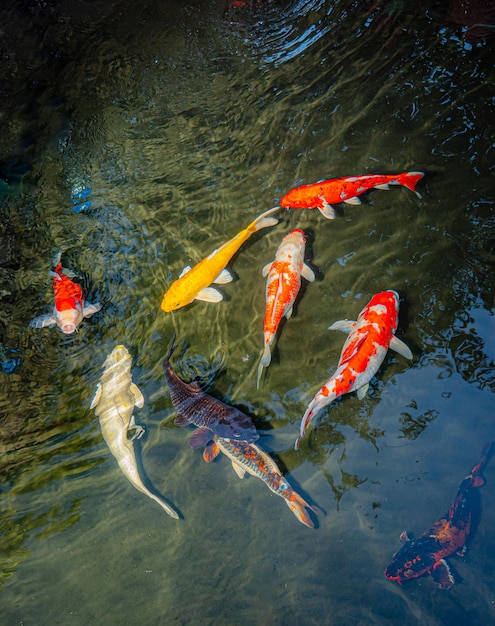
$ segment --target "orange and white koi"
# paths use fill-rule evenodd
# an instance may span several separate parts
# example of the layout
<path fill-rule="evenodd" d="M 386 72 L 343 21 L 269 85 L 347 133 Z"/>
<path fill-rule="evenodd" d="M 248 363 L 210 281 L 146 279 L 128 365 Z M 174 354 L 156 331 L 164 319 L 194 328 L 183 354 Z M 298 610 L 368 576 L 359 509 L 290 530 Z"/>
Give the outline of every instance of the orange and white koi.
<path fill-rule="evenodd" d="M 199 300 L 209 302 L 220 302 L 223 298 L 222 294 L 216 289 L 210 286 L 212 283 L 225 284 L 232 281 L 232 277 L 226 267 L 233 256 L 252 234 L 264 228 L 272 226 L 278 223 L 277 219 L 269 216 L 280 209 L 275 207 L 260 215 L 246 228 L 242 230 L 234 237 L 225 243 L 192 268 L 188 266 L 184 268 L 178 279 L 169 287 L 162 300 L 161 309 L 166 312 L 174 311 L 189 304 L 194 300 Z"/>
<path fill-rule="evenodd" d="M 305 244 L 305 233 L 299 229 L 294 229 L 284 237 L 276 253 L 274 261 L 267 264 L 262 271 L 262 276 L 267 276 L 266 293 L 266 302 L 264 320 L 264 350 L 258 368 L 257 387 L 259 384 L 263 367 L 268 367 L 271 361 L 271 347 L 274 341 L 280 323 L 284 315 L 288 320 L 292 314 L 294 303 L 301 286 L 301 274 L 307 281 L 313 281 L 315 277 L 313 270 L 304 262 Z"/>
<path fill-rule="evenodd" d="M 360 204 L 359 196 L 372 188 L 389 190 L 389 185 L 403 185 L 421 197 L 415 188 L 418 181 L 425 175 L 421 172 L 404 172 L 396 175 L 369 175 L 353 176 L 324 180 L 316 183 L 304 185 L 292 189 L 280 199 L 280 206 L 284 208 L 302 209 L 311 208 L 316 208 L 328 219 L 335 219 L 335 212 L 332 205 L 343 202 L 355 205 Z"/>
<path fill-rule="evenodd" d="M 242 480 L 246 472 L 262 480 L 273 493 L 282 497 L 289 508 L 301 523 L 311 528 L 315 525 L 308 511 L 316 512 L 289 484 L 272 458 L 255 444 L 222 438 L 215 435 L 213 440 L 205 448 L 203 455 L 206 462 L 210 462 L 221 452 L 230 459 L 234 470 Z"/>
<path fill-rule="evenodd" d="M 308 425 L 320 410 L 341 396 L 355 390 L 360 400 L 364 397 L 369 387 L 369 382 L 377 372 L 383 361 L 389 348 L 394 350 L 406 358 L 412 359 L 411 351 L 395 334 L 398 323 L 399 297 L 395 291 L 389 290 L 375 294 L 359 315 L 357 321 L 343 320 L 335 322 L 328 328 L 350 333 L 343 347 L 336 371 L 315 396 L 309 405 L 303 417 L 300 428 L 300 434 L 295 443 L 296 451 Z"/>
<path fill-rule="evenodd" d="M 64 334 L 71 334 L 75 332 L 78 326 L 83 319 L 97 312 L 101 309 L 101 304 L 97 303 L 95 304 L 85 303 L 81 286 L 77 283 L 71 280 L 76 274 L 62 267 L 61 262 L 61 253 L 56 258 L 54 271 L 50 271 L 50 275 L 54 278 L 53 284 L 55 305 L 52 314 L 47 314 L 34 318 L 30 323 L 31 327 L 39 328 L 56 325 L 61 329 Z"/>

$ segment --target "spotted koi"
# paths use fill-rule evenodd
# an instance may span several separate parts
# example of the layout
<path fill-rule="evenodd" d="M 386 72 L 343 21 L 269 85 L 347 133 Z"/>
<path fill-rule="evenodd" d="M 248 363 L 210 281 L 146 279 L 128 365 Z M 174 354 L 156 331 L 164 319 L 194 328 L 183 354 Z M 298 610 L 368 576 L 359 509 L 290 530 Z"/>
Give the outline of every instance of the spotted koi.
<path fill-rule="evenodd" d="M 271 361 L 271 347 L 274 342 L 279 325 L 284 315 L 288 320 L 292 314 L 294 303 L 301 286 L 301 275 L 308 281 L 313 281 L 315 277 L 313 270 L 304 262 L 305 244 L 305 233 L 299 229 L 294 229 L 284 237 L 276 253 L 274 261 L 267 264 L 262 271 L 262 276 L 267 276 L 265 313 L 264 318 L 264 350 L 258 368 L 257 386 L 259 387 L 260 380 L 263 368 L 268 367 Z"/>
<path fill-rule="evenodd" d="M 417 538 L 409 538 L 406 532 L 401 533 L 401 539 L 405 545 L 395 554 L 393 559 L 384 572 L 386 578 L 399 583 L 419 577 L 425 574 L 431 574 L 436 584 L 441 588 L 450 589 L 455 583 L 454 577 L 445 558 L 456 552 L 460 555 L 464 554 L 466 541 L 470 533 L 476 488 L 485 484 L 481 473 L 493 448 L 494 443 L 486 445 L 482 452 L 480 461 L 471 470 L 461 483 L 453 503 L 447 512 L 437 521 Z"/>
<path fill-rule="evenodd" d="M 272 458 L 256 444 L 236 441 L 216 436 L 206 447 L 203 456 L 206 462 L 212 461 L 221 452 L 230 459 L 234 470 L 241 479 L 245 476 L 246 472 L 262 480 L 272 492 L 283 498 L 289 508 L 301 523 L 311 528 L 315 525 L 308 511 L 315 513 L 313 509 L 289 484 Z"/>
<path fill-rule="evenodd" d="M 361 204 L 358 196 L 373 188 L 388 190 L 390 185 L 403 185 L 421 197 L 415 188 L 418 181 L 425 175 L 421 172 L 404 172 L 400 174 L 388 175 L 364 175 L 330 179 L 311 184 L 303 185 L 292 189 L 280 199 L 280 206 L 284 208 L 303 209 L 317 208 L 326 219 L 335 219 L 335 212 L 332 205 L 343 202 L 355 205 Z"/>
<path fill-rule="evenodd" d="M 398 323 L 399 297 L 395 291 L 390 290 L 375 294 L 359 315 L 357 321 L 341 320 L 331 325 L 329 329 L 350 333 L 343 347 L 336 371 L 323 387 L 319 390 L 310 403 L 302 419 L 299 436 L 295 444 L 295 450 L 299 448 L 300 442 L 309 423 L 320 410 L 341 396 L 355 390 L 359 399 L 364 398 L 369 386 L 369 382 L 377 372 L 383 361 L 389 348 L 393 349 L 406 358 L 412 359 L 412 354 L 409 348 L 399 339 L 395 335 Z"/>

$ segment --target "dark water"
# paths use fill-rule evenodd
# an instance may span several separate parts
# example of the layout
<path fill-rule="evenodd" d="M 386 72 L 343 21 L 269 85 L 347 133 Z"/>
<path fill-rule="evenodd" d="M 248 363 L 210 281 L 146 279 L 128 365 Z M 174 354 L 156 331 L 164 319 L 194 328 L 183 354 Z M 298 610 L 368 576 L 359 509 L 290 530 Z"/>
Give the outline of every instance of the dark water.
<path fill-rule="evenodd" d="M 336 624 L 487 624 L 495 619 L 495 462 L 489 463 L 467 555 L 449 559 L 460 583 L 446 593 L 427 576 L 400 587 L 381 574 L 399 545 L 400 531 L 422 532 L 450 506 L 462 478 L 477 461 L 484 443 L 495 439 L 494 302 L 495 247 L 493 183 L 494 16 L 491 2 L 281 2 L 224 15 L 221 2 L 3 2 L 0 11 L 1 176 L 0 273 L 0 477 L 0 607 L 3 624 Z M 209 465 L 186 443 L 190 433 L 176 428 L 160 365 L 174 331 L 183 343 L 174 364 L 185 377 L 199 376 L 213 394 L 251 413 L 261 434 L 261 442 L 318 512 L 318 529 L 303 527 L 282 502 L 254 477 L 240 482 L 225 457 Z M 420 200 L 404 187 L 368 193 L 359 207 L 340 205 L 332 223 L 315 211 L 284 212 L 279 225 L 253 238 L 231 263 L 237 282 L 221 287 L 227 298 L 219 304 L 196 303 L 171 315 L 158 310 L 164 291 L 186 264 L 194 264 L 276 202 L 293 186 L 330 176 L 424 170 Z M 354 318 L 375 292 L 396 288 L 403 296 L 399 334 L 415 353 L 412 364 L 390 352 L 363 402 L 351 394 L 323 412 L 297 452 L 292 447 L 304 409 L 336 364 L 345 336 L 327 329 L 337 319 Z M 139 450 L 149 479 L 184 515 L 176 522 L 128 483 L 109 454 L 90 404 L 104 359 L 117 343 L 125 343 L 134 357 L 133 377 L 147 400 L 135 417 L 147 430 Z M 298 226 L 310 233 L 309 257 L 320 276 L 305 289 L 294 316 L 284 325 L 261 390 L 256 390 L 256 368 L 261 353 L 265 282 L 260 273 L 289 229 Z M 102 312 L 84 321 L 77 336 L 64 336 L 58 329 L 29 329 L 29 321 L 52 307 L 51 260 L 61 249 L 65 266 L 80 274 L 90 302 L 102 301 Z"/>

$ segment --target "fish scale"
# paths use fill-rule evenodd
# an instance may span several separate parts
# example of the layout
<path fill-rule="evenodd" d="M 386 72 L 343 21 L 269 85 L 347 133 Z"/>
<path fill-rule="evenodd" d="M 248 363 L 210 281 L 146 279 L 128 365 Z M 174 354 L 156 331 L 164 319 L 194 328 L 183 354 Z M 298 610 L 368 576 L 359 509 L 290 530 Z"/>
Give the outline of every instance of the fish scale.
<path fill-rule="evenodd" d="M 176 425 L 181 426 L 192 424 L 198 426 L 201 430 L 194 433 L 190 441 L 192 447 L 199 447 L 211 439 L 214 433 L 222 437 L 227 437 L 235 440 L 252 442 L 259 438 L 251 418 L 236 408 L 228 405 L 201 390 L 197 382 L 187 383 L 178 376 L 171 366 L 169 360 L 176 348 L 174 334 L 168 353 L 163 362 L 163 370 L 170 393 L 171 400 L 177 413 L 175 420 Z"/>
<path fill-rule="evenodd" d="M 314 528 L 314 524 L 309 511 L 315 512 L 313 508 L 305 501 L 303 497 L 294 490 L 283 475 L 275 462 L 268 454 L 255 444 L 239 441 L 235 441 L 215 436 L 205 449 L 203 454 L 205 461 L 210 462 L 221 452 L 230 459 L 233 467 L 239 477 L 243 478 L 246 472 L 262 480 L 272 492 L 283 498 L 286 504 L 299 521 L 308 527 Z"/>
<path fill-rule="evenodd" d="M 341 320 L 332 324 L 329 328 L 350 333 L 343 347 L 336 371 L 317 393 L 309 404 L 301 422 L 300 433 L 293 447 L 297 450 L 307 427 L 318 412 L 342 395 L 356 390 L 360 399 L 365 396 L 370 381 L 379 369 L 389 348 L 393 349 L 405 357 L 411 359 L 412 354 L 408 347 L 395 336 L 398 320 L 399 296 L 394 290 L 388 290 L 374 295 L 359 315 L 357 321 Z"/>
<path fill-rule="evenodd" d="M 473 511 L 475 503 L 475 489 L 485 484 L 481 473 L 494 448 L 495 442 L 486 445 L 482 451 L 480 461 L 463 480 L 459 488 L 453 503 L 447 512 L 422 534 L 416 538 L 410 539 L 405 532 L 400 535 L 405 542 L 402 548 L 395 554 L 393 559 L 384 572 L 385 578 L 400 583 L 430 573 L 440 588 L 449 589 L 456 583 L 445 558 L 456 552 L 463 553 L 466 541 L 470 533 Z"/>
<path fill-rule="evenodd" d="M 131 357 L 124 345 L 118 345 L 106 359 L 104 365 L 104 369 L 90 408 L 94 410 L 99 419 L 103 437 L 123 473 L 133 486 L 159 504 L 167 514 L 178 520 L 179 515 L 167 502 L 147 488 L 142 479 L 138 466 L 133 441 L 140 438 L 144 432 L 144 428 L 136 423 L 133 413 L 135 406 L 139 408 L 144 405 L 144 398 L 138 387 L 132 382 L 131 367 Z"/>

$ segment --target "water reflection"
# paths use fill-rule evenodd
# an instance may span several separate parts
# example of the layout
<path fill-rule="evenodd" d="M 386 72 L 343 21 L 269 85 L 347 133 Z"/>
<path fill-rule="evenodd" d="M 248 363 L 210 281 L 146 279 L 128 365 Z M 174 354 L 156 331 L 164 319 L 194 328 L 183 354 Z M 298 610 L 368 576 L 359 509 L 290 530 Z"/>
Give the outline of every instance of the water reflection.
<path fill-rule="evenodd" d="M 429 501 L 437 501 L 466 446 L 477 447 L 489 424 L 483 393 L 493 392 L 494 241 L 490 149 L 493 24 L 474 42 L 473 18 L 458 29 L 450 5 L 303 1 L 258 5 L 248 27 L 223 19 L 221 6 L 198 2 L 107 3 L 93 7 L 91 19 L 77 4 L 11 2 L 3 11 L 2 47 L 9 52 L 0 65 L 6 91 L 1 148 L 0 337 L 7 359 L 22 359 L 10 373 L 0 372 L 0 434 L 2 449 L 2 534 L 8 555 L 1 566 L 5 577 L 17 567 L 22 584 L 29 538 L 63 531 L 79 541 L 75 561 L 83 565 L 94 532 L 102 549 L 92 566 L 103 572 L 109 552 L 115 560 L 115 587 L 145 590 L 139 618 L 156 619 L 153 591 L 160 599 L 160 614 L 199 623 L 206 606 L 218 625 L 230 623 L 232 615 L 287 624 L 326 620 L 419 623 L 424 619 L 489 623 L 493 549 L 487 529 L 478 529 L 487 555 L 474 548 L 470 582 L 443 599 L 418 586 L 408 593 L 381 582 L 382 561 L 390 555 L 390 538 L 410 511 L 411 487 L 432 472 L 438 480 L 420 481 Z M 252 414 L 268 448 L 315 504 L 328 512 L 318 531 L 318 545 L 296 535 L 285 516 L 254 518 L 263 504 L 271 511 L 269 496 L 242 488 L 242 507 L 232 482 L 219 494 L 219 467 L 211 484 L 199 457 L 191 466 L 185 437 L 176 457 L 167 457 L 175 434 L 160 364 L 174 330 L 185 343 L 184 379 L 197 378 L 221 398 Z M 104 513 L 85 510 L 95 523 L 89 539 L 75 521 L 99 478 L 96 470 L 107 456 L 88 407 L 107 347 L 128 338 L 140 380 L 146 389 L 146 424 L 162 424 L 144 462 L 150 473 L 172 472 L 185 519 L 173 535 L 142 524 L 137 507 L 124 510 L 128 540 L 117 543 Z M 284 215 L 279 226 L 245 248 L 233 263 L 238 278 L 225 305 L 213 309 L 200 303 L 172 318 L 156 314 L 165 289 L 185 265 L 198 260 L 296 184 L 346 174 L 396 171 L 398 166 L 426 170 L 422 202 L 397 190 L 372 196 L 360 207 L 340 207 L 332 225 L 306 213 Z M 326 331 L 331 322 L 350 316 L 361 300 L 384 288 L 402 289 L 410 304 L 404 338 L 414 347 L 415 360 L 410 371 L 389 356 L 366 401 L 348 397 L 324 413 L 299 454 L 291 450 L 297 426 L 313 389 L 337 360 L 342 344 Z M 298 225 L 315 231 L 312 259 L 323 275 L 301 298 L 296 315 L 285 325 L 264 389 L 257 393 L 254 374 L 262 347 L 263 265 L 270 260 L 285 230 Z M 26 323 L 50 302 L 49 260 L 62 248 L 86 279 L 89 300 L 103 302 L 102 314 L 70 340 L 53 331 L 34 333 Z M 87 566 L 57 580 L 62 605 L 72 575 L 89 587 L 95 575 Z M 130 620 L 137 608 L 113 594 L 116 619 Z M 462 407 L 480 406 L 477 432 L 467 427 Z M 42 616 L 63 607 L 51 598 L 29 604 Z M 57 571 L 61 564 L 41 540 L 35 551 Z M 140 579 L 135 564 L 154 560 L 155 579 Z M 223 516 L 205 520 L 204 510 L 221 495 Z M 282 587 L 274 589 L 273 574 L 260 565 L 259 554 L 268 555 Z M 95 605 L 108 606 L 107 585 L 93 591 Z M 54 504 L 52 488 L 68 489 L 61 503 Z M 33 585 L 44 579 L 44 568 L 33 568 Z M 7 616 L 20 623 L 29 606 Z M 12 600 L 17 580 L 3 585 Z M 378 515 L 372 530 L 364 515 Z M 182 603 L 194 593 L 194 609 Z M 259 597 L 260 613 L 249 598 Z M 210 605 L 213 579 L 216 602 Z"/>
<path fill-rule="evenodd" d="M 29 512 L 21 515 L 11 507 L 6 508 L 2 513 L 0 521 L 0 535 L 2 546 L 0 553 L 0 590 L 5 582 L 13 575 L 20 562 L 30 555 L 24 544 L 28 538 L 32 537 L 42 540 L 47 538 L 54 534 L 66 531 L 74 526 L 80 519 L 80 500 L 76 499 L 66 508 L 58 504 L 40 514 Z"/>

